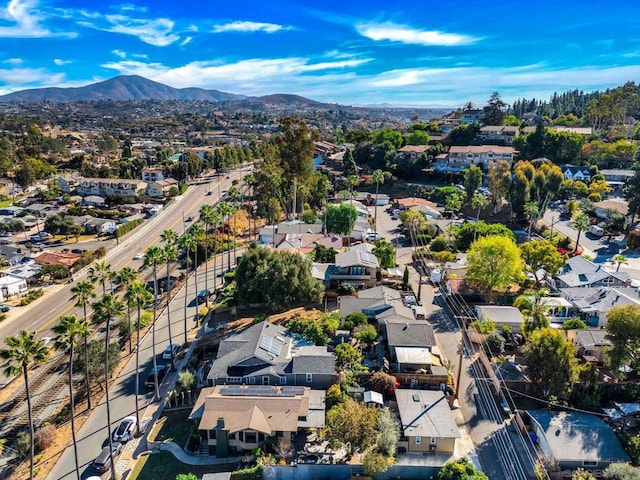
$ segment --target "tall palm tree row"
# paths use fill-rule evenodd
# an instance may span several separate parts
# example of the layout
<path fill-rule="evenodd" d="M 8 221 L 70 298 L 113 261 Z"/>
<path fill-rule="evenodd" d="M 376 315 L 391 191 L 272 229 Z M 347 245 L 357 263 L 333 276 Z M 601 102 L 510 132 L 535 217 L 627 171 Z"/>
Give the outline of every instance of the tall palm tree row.
<path fill-rule="evenodd" d="M 86 337 L 90 334 L 90 330 L 85 320 L 80 320 L 74 315 L 61 316 L 59 323 L 53 327 L 53 331 L 57 336 L 54 346 L 56 350 L 68 351 L 69 356 L 68 371 L 68 379 L 70 399 L 69 405 L 72 437 L 76 474 L 77 480 L 81 480 L 80 467 L 78 458 L 78 454 L 75 423 L 75 402 L 73 384 L 73 366 L 75 349 L 78 345 L 78 340 L 82 338 Z"/>
<path fill-rule="evenodd" d="M 106 328 L 104 350 L 104 370 L 105 392 L 105 403 L 107 415 L 107 430 L 109 447 L 111 475 L 112 480 L 116 479 L 115 463 L 113 457 L 113 442 L 111 432 L 111 418 L 109 388 L 109 366 L 110 324 L 112 319 L 123 314 L 125 308 L 123 303 L 111 294 L 103 294 L 101 298 L 93 304 L 94 312 L 94 322 L 106 322 Z"/>
<path fill-rule="evenodd" d="M 153 364 L 154 372 L 157 368 L 156 351 L 156 341 L 155 337 L 156 331 L 156 322 L 158 302 L 157 266 L 164 262 L 164 253 L 162 248 L 154 245 L 147 249 L 144 258 L 144 267 L 152 267 L 153 273 L 153 282 L 154 294 L 153 309 L 152 332 L 152 348 Z M 155 375 L 154 390 L 155 400 L 160 398 L 159 392 L 158 377 L 159 376 Z"/>
<path fill-rule="evenodd" d="M 217 209 L 222 220 L 222 225 L 224 228 L 225 218 L 228 225 L 230 218 L 230 216 L 234 211 L 233 207 L 229 203 L 225 202 L 220 202 L 217 207 Z M 231 253 L 231 249 L 229 247 L 227 250 L 227 268 L 230 269 L 231 267 L 230 257 Z M 224 254 L 220 257 L 222 258 L 221 267 L 221 273 L 224 277 L 224 270 L 223 266 L 224 260 Z"/>
<path fill-rule="evenodd" d="M 233 247 L 234 257 L 234 265 L 237 261 L 236 236 L 236 212 L 238 212 L 243 198 L 243 194 L 239 189 L 235 187 L 231 187 L 228 192 L 227 196 L 232 203 L 233 208 L 234 212 L 233 221 L 233 229 L 230 224 L 230 230 L 232 234 Z"/>
<path fill-rule="evenodd" d="M 377 232 L 377 219 L 378 203 L 379 185 L 384 184 L 385 178 L 385 173 L 380 169 L 374 170 L 372 179 L 376 186 L 375 196 L 374 215 L 374 227 Z"/>
<path fill-rule="evenodd" d="M 137 278 L 137 272 L 133 268 L 129 267 L 124 267 L 118 271 L 116 277 L 121 285 L 125 288 L 128 288 Z M 132 332 L 131 313 L 130 309 L 134 305 L 125 298 L 128 324 L 128 334 L 129 354 L 133 353 L 132 352 Z"/>
<path fill-rule="evenodd" d="M 172 230 L 165 230 L 161 236 L 162 240 L 165 244 L 163 251 L 164 258 L 166 266 L 166 278 L 167 314 L 169 345 L 173 345 L 173 340 L 171 326 L 170 304 L 171 300 L 170 264 L 178 259 L 178 253 L 175 244 L 178 238 L 178 236 L 176 232 Z M 171 365 L 173 369 L 175 367 L 173 348 L 170 349 L 171 355 Z"/>
<path fill-rule="evenodd" d="M 50 353 L 49 348 L 45 346 L 43 340 L 36 338 L 36 332 L 30 332 L 23 330 L 16 336 L 8 336 L 5 340 L 6 349 L 0 350 L 0 356 L 5 362 L 2 366 L 5 376 L 14 376 L 22 373 L 25 385 L 27 404 L 28 420 L 30 440 L 30 479 L 34 479 L 34 428 L 32 414 L 31 396 L 29 388 L 28 373 L 31 366 L 42 364 L 46 362 Z"/>
<path fill-rule="evenodd" d="M 188 232 L 180 237 L 179 242 L 179 246 L 186 251 L 186 272 L 185 279 L 184 312 L 184 343 L 186 344 L 188 340 L 187 310 L 188 306 L 188 295 L 187 297 L 188 287 L 190 252 L 196 251 L 197 247 L 195 237 Z M 194 268 L 194 276 L 196 276 L 196 272 Z M 196 282 L 196 293 L 197 291 L 197 280 Z"/>
<path fill-rule="evenodd" d="M 135 389 L 135 407 L 137 423 L 136 424 L 136 436 L 140 435 L 139 400 L 139 362 L 140 340 L 141 318 L 141 310 L 143 306 L 153 301 L 153 297 L 147 288 L 146 284 L 140 280 L 136 279 L 128 286 L 125 295 L 126 301 L 135 305 L 137 311 L 136 334 L 136 365 L 135 370 L 136 374 Z"/>
<path fill-rule="evenodd" d="M 75 286 L 71 288 L 72 297 L 71 299 L 76 302 L 75 305 L 83 307 L 83 321 L 88 324 L 87 310 L 87 306 L 92 298 L 96 296 L 94 285 L 88 281 L 79 281 Z M 87 395 L 87 409 L 91 410 L 92 406 L 89 367 L 89 355 L 88 340 L 89 334 L 88 330 L 84 336 L 83 334 L 83 342 L 85 366 L 85 383 Z"/>

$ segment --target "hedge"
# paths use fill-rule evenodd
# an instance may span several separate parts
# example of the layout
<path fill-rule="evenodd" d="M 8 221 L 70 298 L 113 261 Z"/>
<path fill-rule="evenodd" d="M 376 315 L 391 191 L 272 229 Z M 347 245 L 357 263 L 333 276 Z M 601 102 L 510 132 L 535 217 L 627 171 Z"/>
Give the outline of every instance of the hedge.
<path fill-rule="evenodd" d="M 138 226 L 144 223 L 144 219 L 139 218 L 118 226 L 115 233 L 116 238 L 119 238 L 128 233 Z"/>

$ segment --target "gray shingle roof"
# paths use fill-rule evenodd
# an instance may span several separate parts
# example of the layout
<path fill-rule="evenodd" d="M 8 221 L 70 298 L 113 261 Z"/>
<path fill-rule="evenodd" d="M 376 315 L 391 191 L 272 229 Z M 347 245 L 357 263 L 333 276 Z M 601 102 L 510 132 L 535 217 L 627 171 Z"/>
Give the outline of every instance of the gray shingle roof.
<path fill-rule="evenodd" d="M 388 346 L 431 346 L 435 345 L 435 337 L 433 327 L 429 324 L 425 322 L 419 323 L 390 323 L 386 325 Z"/>
<path fill-rule="evenodd" d="M 452 414 L 448 403 L 442 391 L 433 391 L 406 389 L 397 389 L 395 394 L 401 419 L 402 429 L 405 436 L 413 437 L 460 438 L 461 434 Z"/>

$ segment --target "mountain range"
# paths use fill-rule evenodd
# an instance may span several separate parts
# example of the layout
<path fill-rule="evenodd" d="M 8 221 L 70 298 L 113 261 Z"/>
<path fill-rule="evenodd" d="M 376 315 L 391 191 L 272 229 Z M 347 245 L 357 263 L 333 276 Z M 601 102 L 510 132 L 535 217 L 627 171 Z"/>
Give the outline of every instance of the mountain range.
<path fill-rule="evenodd" d="M 24 90 L 0 96 L 0 102 L 49 102 L 60 103 L 107 100 L 116 101 L 156 100 L 201 101 L 210 101 L 214 102 L 243 100 L 249 97 L 213 90 L 207 90 L 199 88 L 175 88 L 135 75 L 130 76 L 118 76 L 108 80 L 80 87 L 62 88 L 55 87 L 31 89 Z"/>

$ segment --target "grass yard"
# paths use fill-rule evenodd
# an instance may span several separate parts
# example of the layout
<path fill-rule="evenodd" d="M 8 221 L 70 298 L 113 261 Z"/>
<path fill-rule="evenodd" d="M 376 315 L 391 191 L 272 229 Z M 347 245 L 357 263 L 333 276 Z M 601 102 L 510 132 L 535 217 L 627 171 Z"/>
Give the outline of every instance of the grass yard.
<path fill-rule="evenodd" d="M 180 462 L 169 452 L 162 452 L 145 456 L 139 458 L 134 469 L 129 478 L 132 480 L 174 480 L 179 473 L 192 473 L 198 476 L 199 480 L 205 473 L 214 473 L 235 470 L 236 464 L 197 466 L 186 465 Z"/>
<path fill-rule="evenodd" d="M 182 448 L 184 447 L 192 431 L 193 423 L 188 418 L 190 412 L 189 408 L 184 410 L 165 412 L 158 420 L 155 425 L 153 430 L 148 438 L 158 441 L 172 441 Z"/>

